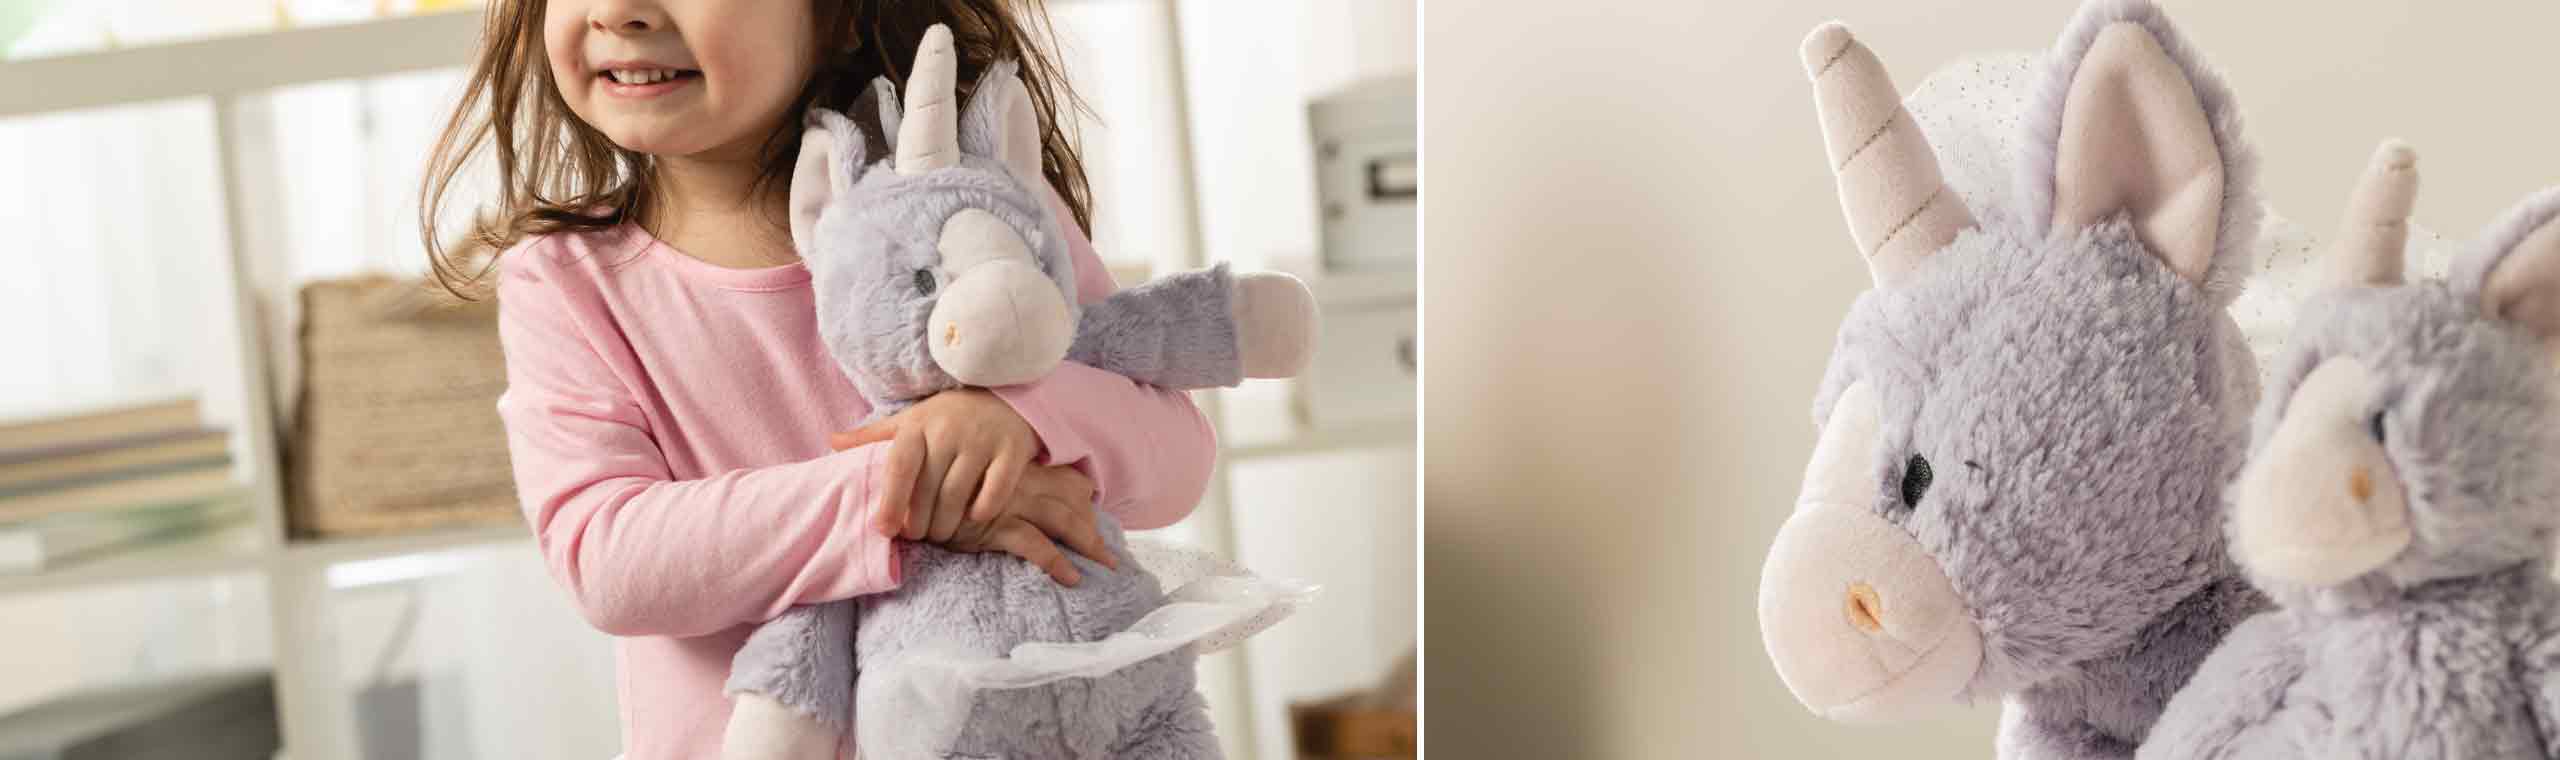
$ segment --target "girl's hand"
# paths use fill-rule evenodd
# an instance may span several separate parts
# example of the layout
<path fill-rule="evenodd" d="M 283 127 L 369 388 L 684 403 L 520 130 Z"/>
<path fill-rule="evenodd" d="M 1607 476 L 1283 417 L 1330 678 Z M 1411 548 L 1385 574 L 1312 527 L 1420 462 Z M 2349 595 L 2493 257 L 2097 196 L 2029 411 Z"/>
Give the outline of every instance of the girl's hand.
<path fill-rule="evenodd" d="M 984 541 L 1010 516 L 1026 520 L 1049 555 L 1058 553 L 1051 536 L 1109 568 L 1118 566 L 1093 521 L 1093 483 L 1084 473 L 1067 466 L 1040 467 L 1030 464 L 1039 443 L 1029 425 L 1004 401 L 983 389 L 965 388 L 939 393 L 898 414 L 856 430 L 831 436 L 831 444 L 837 451 L 883 440 L 892 441 L 875 529 L 886 535 L 950 546 L 967 530 Z M 1042 564 L 1045 558 L 1013 551 L 1020 539 L 1013 544 L 985 544 Z"/>
<path fill-rule="evenodd" d="M 948 549 L 968 552 L 1003 551 L 1035 564 L 1063 585 L 1074 586 L 1080 582 L 1080 573 L 1051 538 L 1065 540 L 1080 553 L 1117 570 L 1116 556 L 1100 538 L 1092 507 L 1093 483 L 1081 472 L 1069 466 L 1033 467 L 1023 478 L 1020 490 L 1005 512 L 991 521 L 963 523 L 952 541 L 941 544 Z"/>
<path fill-rule="evenodd" d="M 897 414 L 849 432 L 830 435 L 830 444 L 836 451 L 882 441 L 892 442 L 876 528 L 884 534 L 911 540 L 945 543 L 951 540 L 965 518 L 978 523 L 992 522 L 1001 505 L 1011 499 L 1021 476 L 1037 452 L 1039 443 L 1031 426 L 1003 400 L 982 388 L 961 388 L 935 394 Z"/>

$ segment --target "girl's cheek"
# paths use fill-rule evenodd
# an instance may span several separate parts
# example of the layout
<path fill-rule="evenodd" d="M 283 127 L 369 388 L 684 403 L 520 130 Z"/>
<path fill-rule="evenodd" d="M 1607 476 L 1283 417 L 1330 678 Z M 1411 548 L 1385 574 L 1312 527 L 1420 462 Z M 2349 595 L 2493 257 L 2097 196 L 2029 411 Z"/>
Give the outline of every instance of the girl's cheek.
<path fill-rule="evenodd" d="M 582 73 L 581 51 L 585 12 L 579 3 L 554 1 L 548 5 L 541 21 L 545 63 L 550 69 L 554 85 L 563 99 L 575 109 L 583 106 L 586 78 Z"/>

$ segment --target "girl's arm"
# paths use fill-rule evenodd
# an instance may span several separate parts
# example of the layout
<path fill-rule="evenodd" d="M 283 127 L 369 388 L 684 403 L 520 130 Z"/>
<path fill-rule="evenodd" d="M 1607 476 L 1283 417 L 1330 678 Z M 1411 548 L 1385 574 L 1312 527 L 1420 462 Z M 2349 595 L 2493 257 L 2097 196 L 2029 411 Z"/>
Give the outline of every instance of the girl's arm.
<path fill-rule="evenodd" d="M 894 589 L 900 579 L 889 540 L 869 528 L 872 466 L 887 447 L 866 445 L 800 463 L 734 471 L 698 480 L 674 480 L 637 404 L 582 329 L 572 295 L 547 279 L 538 249 L 512 252 L 501 269 L 499 322 L 509 386 L 498 402 L 521 503 L 549 569 L 592 625 L 615 636 L 696 636 L 771 618 L 791 607 Z"/>
<path fill-rule="evenodd" d="M 1187 517 L 1205 492 L 1218 449 L 1213 427 L 1186 393 L 1150 386 L 1070 361 L 1045 378 L 1032 384 L 993 389 L 1034 428 L 1045 449 L 1041 464 L 1075 464 L 1094 481 L 1097 503 L 1133 531 L 1163 527 Z M 1088 238 L 1078 229 L 1063 202 L 1052 191 L 1046 198 L 1067 239 L 1076 270 L 1079 302 L 1092 303 L 1106 298 L 1118 288 Z"/>

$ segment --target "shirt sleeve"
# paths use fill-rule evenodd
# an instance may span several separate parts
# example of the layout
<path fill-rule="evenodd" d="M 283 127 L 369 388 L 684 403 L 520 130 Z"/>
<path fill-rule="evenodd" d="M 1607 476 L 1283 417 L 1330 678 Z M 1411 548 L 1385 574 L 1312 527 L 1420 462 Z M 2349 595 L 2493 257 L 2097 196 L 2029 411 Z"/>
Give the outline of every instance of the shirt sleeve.
<path fill-rule="evenodd" d="M 697 480 L 674 480 L 638 403 L 606 357 L 625 355 L 603 311 L 592 291 L 563 285 L 571 276 L 544 265 L 539 248 L 511 252 L 501 269 L 499 330 L 509 384 L 496 405 L 505 425 L 519 497 L 549 571 L 568 590 L 581 614 L 598 629 L 619 636 L 697 636 L 772 618 L 790 607 L 894 589 L 900 578 L 891 540 L 870 529 L 873 470 L 886 444 L 854 448 L 803 462 L 740 470 Z"/>
<path fill-rule="evenodd" d="M 1216 460 L 1217 444 L 1214 429 L 1187 393 L 1137 383 L 1117 374 L 1069 361 L 1038 382 L 994 389 L 1037 433 L 1044 448 L 1041 463 L 1075 465 L 1094 481 L 1098 507 L 1118 518 L 1126 529 L 1143 530 L 1169 526 L 1189 515 L 1204 494 Z M 1088 304 L 1108 297 L 1117 289 L 1107 269 L 1054 190 L 1047 199 L 1063 230 L 1076 269 L 1079 301 Z"/>

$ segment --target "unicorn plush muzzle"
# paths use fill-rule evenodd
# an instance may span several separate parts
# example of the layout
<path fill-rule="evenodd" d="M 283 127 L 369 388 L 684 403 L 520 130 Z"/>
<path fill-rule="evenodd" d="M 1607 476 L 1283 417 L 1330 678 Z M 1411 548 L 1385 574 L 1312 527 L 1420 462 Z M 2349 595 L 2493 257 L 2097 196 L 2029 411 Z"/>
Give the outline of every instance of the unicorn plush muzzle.
<path fill-rule="evenodd" d="M 1055 282 L 1038 268 L 1027 246 L 1011 226 L 985 211 L 970 209 L 958 213 L 945 223 L 940 239 L 942 269 L 953 278 L 929 315 L 928 350 L 937 363 L 962 384 L 987 387 L 1026 383 L 1046 375 L 1063 360 L 1072 345 L 1074 320 Z"/>
<path fill-rule="evenodd" d="M 2381 444 L 2369 431 L 2370 401 L 2374 394 L 2373 373 L 2353 357 L 2334 357 L 2306 376 L 2292 401 L 2291 412 L 2277 426 L 2260 455 L 2252 458 L 2235 487 L 2230 526 L 2235 547 L 2256 572 L 2274 579 L 2311 586 L 2333 585 L 2382 566 L 2409 546 L 2414 536 L 2402 486 Z"/>
<path fill-rule="evenodd" d="M 1889 719 L 1955 700 L 1971 681 L 1982 659 L 1982 637 L 1947 576 L 1917 541 L 1871 508 L 1880 496 L 1878 484 L 1864 465 L 1876 445 L 1877 409 L 1871 390 L 1855 385 L 1843 394 L 1816 447 L 1797 510 L 1779 530 L 1763 570 L 1758 606 L 1764 642 L 1781 677 L 1802 704 L 1828 719 L 1861 721 Z"/>

